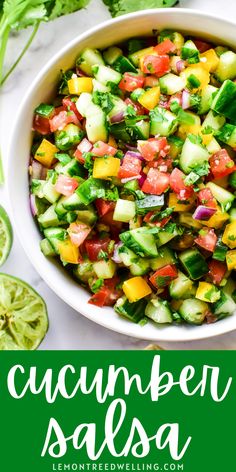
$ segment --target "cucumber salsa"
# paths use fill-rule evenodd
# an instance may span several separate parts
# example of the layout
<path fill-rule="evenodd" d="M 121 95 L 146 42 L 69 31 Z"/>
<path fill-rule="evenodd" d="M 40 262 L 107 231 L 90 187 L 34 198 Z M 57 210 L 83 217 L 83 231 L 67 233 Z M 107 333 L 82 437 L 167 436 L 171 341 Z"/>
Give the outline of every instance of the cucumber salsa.
<path fill-rule="evenodd" d="M 86 48 L 79 56 L 73 69 L 63 72 L 55 99 L 49 103 L 41 103 L 35 110 L 33 123 L 34 135 L 29 171 L 30 175 L 30 206 L 43 237 L 40 246 L 44 256 L 57 258 L 78 282 L 92 293 L 88 303 L 101 307 L 112 306 L 119 315 L 137 323 L 143 323 L 150 318 L 155 324 L 176 323 L 188 323 L 196 325 L 215 322 L 233 313 L 236 308 L 236 286 L 235 282 L 236 256 L 236 54 L 229 48 L 208 43 L 198 38 L 185 37 L 179 32 L 166 30 L 147 38 L 133 38 L 125 43 L 102 50 Z"/>

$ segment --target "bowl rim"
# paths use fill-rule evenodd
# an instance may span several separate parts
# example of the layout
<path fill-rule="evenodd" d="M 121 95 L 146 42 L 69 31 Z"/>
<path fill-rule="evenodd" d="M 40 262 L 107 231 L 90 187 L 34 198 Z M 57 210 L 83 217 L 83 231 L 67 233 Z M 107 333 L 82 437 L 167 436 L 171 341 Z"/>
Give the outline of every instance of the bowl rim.
<path fill-rule="evenodd" d="M 81 41 L 85 40 L 94 34 L 111 25 L 116 25 L 124 22 L 128 19 L 132 20 L 144 16 L 151 16 L 155 13 L 161 16 L 169 14 L 178 16 L 185 15 L 194 17 L 199 16 L 204 18 L 236 27 L 236 22 L 197 9 L 179 8 L 163 8 L 161 9 L 142 10 L 106 20 L 90 28 L 85 32 L 78 35 L 67 43 L 55 54 L 48 60 L 35 77 L 27 91 L 21 99 L 14 121 L 7 151 L 6 187 L 11 213 L 13 217 L 13 223 L 20 243 L 27 257 L 42 278 L 52 290 L 60 298 L 77 312 L 94 322 L 102 326 L 115 332 L 136 338 L 150 341 L 179 342 L 187 342 L 211 338 L 230 332 L 236 329 L 236 320 L 235 326 L 222 323 L 218 323 L 212 324 L 210 332 L 202 327 L 202 331 L 195 328 L 184 331 L 179 326 L 176 332 L 176 337 L 169 337 L 166 330 L 156 330 L 152 337 L 144 331 L 133 333 L 132 330 L 126 329 L 127 325 L 122 325 L 118 328 L 113 326 L 109 318 L 97 317 L 97 313 L 93 313 L 93 305 L 91 305 L 91 310 L 84 310 L 82 305 L 79 311 L 76 305 L 68 299 L 62 294 L 58 285 L 51 280 L 42 268 L 33 251 L 29 255 L 28 247 L 22 238 L 22 232 L 14 220 L 15 211 L 13 194 L 10 190 L 11 184 L 11 167 L 14 157 L 14 139 L 20 120 L 23 111 L 26 105 L 31 98 L 35 88 L 40 82 L 44 76 L 54 65 L 58 60 L 66 55 L 68 51 Z"/>

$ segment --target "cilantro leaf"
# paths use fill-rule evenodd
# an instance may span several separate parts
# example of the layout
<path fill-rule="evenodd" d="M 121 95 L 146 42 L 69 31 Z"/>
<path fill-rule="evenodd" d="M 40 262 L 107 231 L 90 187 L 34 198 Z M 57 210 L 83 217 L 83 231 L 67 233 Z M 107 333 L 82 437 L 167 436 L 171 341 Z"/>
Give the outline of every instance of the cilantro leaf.
<path fill-rule="evenodd" d="M 174 6 L 177 2 L 177 0 L 139 0 L 137 3 L 137 0 L 103 0 L 104 4 L 107 5 L 112 16 L 113 17 L 119 16 L 124 14 L 141 10 L 157 8 L 161 8 L 170 7 Z"/>
<path fill-rule="evenodd" d="M 97 91 L 93 93 L 92 99 L 93 103 L 101 107 L 106 114 L 107 114 L 114 108 L 114 104 L 112 100 L 111 94 L 107 92 L 101 92 Z"/>

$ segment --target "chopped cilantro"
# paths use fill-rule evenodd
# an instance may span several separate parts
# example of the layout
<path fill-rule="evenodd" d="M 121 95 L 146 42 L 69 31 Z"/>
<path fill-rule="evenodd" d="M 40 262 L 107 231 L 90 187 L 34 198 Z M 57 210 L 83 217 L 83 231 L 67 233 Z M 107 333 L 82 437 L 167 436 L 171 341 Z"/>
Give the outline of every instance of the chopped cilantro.
<path fill-rule="evenodd" d="M 205 161 L 205 162 L 201 164 L 197 164 L 192 167 L 194 173 L 198 175 L 200 177 L 207 175 L 208 175 L 209 171 L 209 165 L 208 161 Z"/>
<path fill-rule="evenodd" d="M 100 250 L 98 254 L 98 260 L 103 260 L 108 261 L 109 259 L 108 253 L 106 251 Z"/>
<path fill-rule="evenodd" d="M 112 100 L 111 94 L 107 92 L 101 92 L 97 91 L 93 93 L 92 98 L 93 103 L 101 107 L 106 114 L 107 114 L 113 109 L 114 105 L 113 101 Z"/>
<path fill-rule="evenodd" d="M 104 281 L 102 278 L 98 278 L 95 282 L 92 283 L 90 287 L 92 292 L 95 293 L 97 293 L 103 285 Z"/>

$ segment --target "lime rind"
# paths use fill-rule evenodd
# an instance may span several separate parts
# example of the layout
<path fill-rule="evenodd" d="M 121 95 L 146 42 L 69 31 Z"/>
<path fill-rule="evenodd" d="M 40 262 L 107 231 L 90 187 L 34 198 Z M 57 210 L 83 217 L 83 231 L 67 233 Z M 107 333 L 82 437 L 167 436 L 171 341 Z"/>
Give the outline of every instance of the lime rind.
<path fill-rule="evenodd" d="M 8 257 L 9 254 L 12 246 L 13 238 L 13 233 L 11 223 L 9 218 L 6 212 L 2 206 L 0 204 L 0 266 L 2 266 Z"/>
<path fill-rule="evenodd" d="M 41 296 L 29 285 L 20 279 L 6 274 L 0 273 L 0 350 L 35 350 L 43 340 L 48 329 L 48 321 L 47 308 L 45 303 Z"/>

